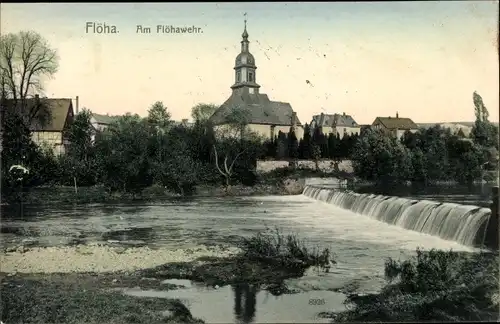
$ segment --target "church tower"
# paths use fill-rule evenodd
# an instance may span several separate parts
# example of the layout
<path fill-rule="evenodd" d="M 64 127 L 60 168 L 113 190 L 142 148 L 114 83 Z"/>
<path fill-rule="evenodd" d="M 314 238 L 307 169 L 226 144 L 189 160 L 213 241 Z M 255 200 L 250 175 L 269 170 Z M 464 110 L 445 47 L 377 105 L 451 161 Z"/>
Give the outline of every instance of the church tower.
<path fill-rule="evenodd" d="M 258 94 L 260 86 L 256 82 L 256 69 L 255 60 L 253 55 L 249 51 L 249 46 L 248 35 L 246 27 L 246 23 L 247 21 L 245 16 L 244 25 L 244 30 L 242 35 L 241 48 L 241 53 L 236 57 L 234 71 L 235 69 L 235 83 L 231 87 L 233 90 L 233 94 Z"/>

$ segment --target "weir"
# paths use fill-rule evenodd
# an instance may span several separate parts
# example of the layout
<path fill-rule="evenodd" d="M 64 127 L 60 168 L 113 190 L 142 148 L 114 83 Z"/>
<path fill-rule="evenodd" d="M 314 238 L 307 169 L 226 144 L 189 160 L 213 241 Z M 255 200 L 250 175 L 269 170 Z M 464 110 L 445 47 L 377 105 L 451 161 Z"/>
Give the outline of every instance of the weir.
<path fill-rule="evenodd" d="M 492 213 L 490 209 L 476 206 L 447 203 L 425 200 L 415 200 L 406 198 L 369 194 L 362 194 L 347 190 L 315 183 L 306 185 L 303 192 L 304 195 L 383 222 L 410 230 L 428 234 L 447 240 L 454 241 L 466 246 L 477 247 L 487 244 L 489 248 L 497 248 L 498 241 L 492 243 L 492 237 L 498 237 L 498 215 L 493 214 L 491 218 Z"/>

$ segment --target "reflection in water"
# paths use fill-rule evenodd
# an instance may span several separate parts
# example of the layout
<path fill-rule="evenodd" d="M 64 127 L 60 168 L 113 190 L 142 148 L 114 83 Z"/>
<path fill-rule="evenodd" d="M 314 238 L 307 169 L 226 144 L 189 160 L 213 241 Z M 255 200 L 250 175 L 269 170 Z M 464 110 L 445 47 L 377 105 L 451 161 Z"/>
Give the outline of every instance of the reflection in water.
<path fill-rule="evenodd" d="M 233 291 L 235 300 L 234 305 L 235 322 L 240 323 L 246 323 L 244 324 L 252 323 L 254 319 L 256 310 L 256 295 L 258 291 L 257 285 L 241 284 L 237 284 L 232 286 Z M 242 298 L 244 301 L 244 307 L 242 310 Z"/>

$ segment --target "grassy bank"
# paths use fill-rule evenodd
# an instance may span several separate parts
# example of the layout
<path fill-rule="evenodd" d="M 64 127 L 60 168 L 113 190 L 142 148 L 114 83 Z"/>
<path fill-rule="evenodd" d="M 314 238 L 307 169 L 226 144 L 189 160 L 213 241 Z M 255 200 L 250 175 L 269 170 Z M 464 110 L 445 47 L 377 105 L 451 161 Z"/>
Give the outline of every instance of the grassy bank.
<path fill-rule="evenodd" d="M 98 186 L 88 187 L 79 187 L 77 191 L 72 187 L 60 186 L 53 186 L 49 187 L 40 187 L 32 188 L 28 191 L 22 193 L 14 199 L 3 199 L 1 203 L 5 203 L 42 204 L 65 203 L 74 203 L 78 204 L 91 203 L 108 203 L 130 201 L 155 201 L 182 198 L 180 195 L 170 192 L 159 186 L 155 186 L 147 188 L 136 194 L 126 193 L 120 192 L 110 193 L 103 187 Z M 232 186 L 228 193 L 222 186 L 200 186 L 197 191 L 190 197 L 214 197 L 229 196 L 274 195 L 281 195 L 290 194 L 280 185 L 259 185 L 249 186 L 238 185 Z"/>
<path fill-rule="evenodd" d="M 26 278 L 11 278 L 5 277 L 1 279 L 2 288 L 1 309 L 1 318 L 4 323 L 69 323 L 73 324 L 96 323 L 180 323 L 204 323 L 195 319 L 191 316 L 189 309 L 177 300 L 146 298 L 139 298 L 126 296 L 117 292 L 107 292 L 96 289 L 92 286 L 78 281 L 61 281 L 55 280 L 49 276 L 42 277 L 38 275 L 38 279 Z"/>
<path fill-rule="evenodd" d="M 388 283 L 379 294 L 360 296 L 355 294 L 349 295 L 346 303 L 348 307 L 347 311 L 333 316 L 337 322 L 362 322 L 366 321 L 389 322 L 414 322 L 437 321 L 455 322 L 470 321 L 499 321 L 499 284 L 498 253 L 463 253 L 440 251 L 423 251 L 417 250 L 417 257 L 402 262 L 389 259 L 385 266 L 385 273 Z"/>

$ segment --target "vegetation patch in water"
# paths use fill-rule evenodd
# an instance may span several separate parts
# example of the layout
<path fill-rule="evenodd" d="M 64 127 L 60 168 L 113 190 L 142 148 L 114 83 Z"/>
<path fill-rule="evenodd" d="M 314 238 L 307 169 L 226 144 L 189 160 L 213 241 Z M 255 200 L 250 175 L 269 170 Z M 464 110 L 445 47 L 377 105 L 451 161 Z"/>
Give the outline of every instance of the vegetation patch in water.
<path fill-rule="evenodd" d="M 380 293 L 363 296 L 353 294 L 349 296 L 346 302 L 348 310 L 335 316 L 336 322 L 392 321 L 498 321 L 499 306 L 498 301 L 499 285 L 498 254 L 488 253 L 473 254 L 431 250 L 427 251 L 417 250 L 417 256 L 409 260 L 403 261 L 387 260 L 385 267 L 385 274 L 388 284 Z"/>
<path fill-rule="evenodd" d="M 305 270 L 312 266 L 328 269 L 334 262 L 329 249 L 310 249 L 295 235 L 284 235 L 277 228 L 274 231 L 269 230 L 249 238 L 242 239 L 240 246 L 242 253 L 230 258 L 221 258 L 199 259 L 195 262 L 187 263 L 171 263 L 140 271 L 138 275 L 142 277 L 165 279 L 187 279 L 213 285 L 221 286 L 240 283 L 277 284 L 281 291 L 287 291 L 286 287 L 283 287 L 283 280 L 302 276 Z"/>
<path fill-rule="evenodd" d="M 282 267 L 294 269 L 305 269 L 312 266 L 324 268 L 328 268 L 335 263 L 333 256 L 328 248 L 321 249 L 317 248 L 313 249 L 307 247 L 304 241 L 294 234 L 284 235 L 277 227 L 273 230 L 267 229 L 263 233 L 259 233 L 253 237 L 243 239 L 239 246 L 243 251 L 243 257 L 249 260 L 259 261 L 268 264 L 273 264 Z"/>

